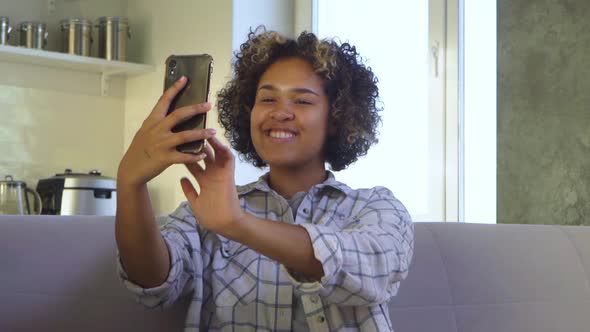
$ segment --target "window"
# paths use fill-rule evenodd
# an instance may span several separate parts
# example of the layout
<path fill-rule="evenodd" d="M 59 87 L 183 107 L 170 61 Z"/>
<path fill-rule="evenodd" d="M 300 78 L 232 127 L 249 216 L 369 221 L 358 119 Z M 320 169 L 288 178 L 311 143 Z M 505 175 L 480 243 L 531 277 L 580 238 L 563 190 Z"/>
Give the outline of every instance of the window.
<path fill-rule="evenodd" d="M 338 37 L 355 45 L 377 75 L 384 109 L 380 143 L 372 148 L 367 156 L 335 176 L 353 187 L 386 186 L 405 204 L 416 221 L 451 221 L 495 223 L 496 215 L 496 0 L 473 1 L 463 0 L 430 0 L 400 1 L 366 0 L 361 3 L 351 0 L 252 0 L 247 2 L 234 0 L 234 50 L 240 45 L 249 28 L 264 24 L 269 28 L 294 36 L 304 30 L 313 31 L 321 37 Z M 263 172 L 244 163 L 237 163 L 236 183 L 245 183 L 255 179 Z"/>
<path fill-rule="evenodd" d="M 461 220 L 468 222 L 487 223 L 496 223 L 496 167 L 497 163 L 496 142 L 497 133 L 496 120 L 497 109 L 496 104 L 496 85 L 497 65 L 496 58 L 497 40 L 496 33 L 497 11 L 497 0 L 462 0 L 463 19 L 462 30 L 463 73 L 461 81 L 463 82 L 463 140 L 464 144 L 463 161 L 463 203 Z"/>
<path fill-rule="evenodd" d="M 445 113 L 444 96 L 445 71 L 444 6 L 430 8 L 428 0 L 414 1 L 392 1 L 364 0 L 360 6 L 358 1 L 348 0 L 319 0 L 315 2 L 314 28 L 320 37 L 336 37 L 355 45 L 379 79 L 379 90 L 384 109 L 382 114 L 383 125 L 380 131 L 380 142 L 369 150 L 369 154 L 347 169 L 336 174 L 337 178 L 353 187 L 363 187 L 381 185 L 388 187 L 406 206 L 416 221 L 445 221 L 445 162 L 444 158 L 445 142 Z"/>

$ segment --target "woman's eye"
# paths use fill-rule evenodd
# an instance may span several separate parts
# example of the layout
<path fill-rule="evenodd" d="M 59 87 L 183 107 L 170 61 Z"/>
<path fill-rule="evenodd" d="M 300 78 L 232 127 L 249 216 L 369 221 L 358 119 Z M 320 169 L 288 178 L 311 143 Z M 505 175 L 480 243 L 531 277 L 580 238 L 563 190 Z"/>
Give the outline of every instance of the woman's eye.
<path fill-rule="evenodd" d="M 267 103 L 274 102 L 274 99 L 272 98 L 261 98 L 260 101 L 264 103 Z"/>
<path fill-rule="evenodd" d="M 297 105 L 298 104 L 311 105 L 312 103 L 310 101 L 301 99 L 297 99 L 299 100 L 296 100 Z"/>

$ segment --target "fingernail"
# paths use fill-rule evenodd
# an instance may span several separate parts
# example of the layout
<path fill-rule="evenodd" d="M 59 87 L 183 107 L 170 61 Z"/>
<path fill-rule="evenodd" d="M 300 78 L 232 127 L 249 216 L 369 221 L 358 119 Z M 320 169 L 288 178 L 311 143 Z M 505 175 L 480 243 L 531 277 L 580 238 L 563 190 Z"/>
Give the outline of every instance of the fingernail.
<path fill-rule="evenodd" d="M 180 77 L 178 81 L 182 82 L 186 80 L 186 75 L 185 77 L 184 75 Z"/>
<path fill-rule="evenodd" d="M 216 134 L 216 130 L 212 128 L 209 128 L 208 130 L 207 128 L 207 132 L 212 135 L 215 135 Z"/>

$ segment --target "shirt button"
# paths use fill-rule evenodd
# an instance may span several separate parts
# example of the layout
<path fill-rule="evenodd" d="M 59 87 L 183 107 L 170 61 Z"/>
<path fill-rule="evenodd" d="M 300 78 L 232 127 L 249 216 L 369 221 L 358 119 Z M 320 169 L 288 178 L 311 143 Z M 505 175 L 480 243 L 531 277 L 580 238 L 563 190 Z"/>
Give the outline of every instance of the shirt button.
<path fill-rule="evenodd" d="M 304 207 L 303 212 L 307 214 L 309 211 L 306 207 L 305 209 Z"/>
<path fill-rule="evenodd" d="M 324 316 L 319 316 L 318 315 L 317 320 L 319 323 L 323 323 L 325 320 Z"/>

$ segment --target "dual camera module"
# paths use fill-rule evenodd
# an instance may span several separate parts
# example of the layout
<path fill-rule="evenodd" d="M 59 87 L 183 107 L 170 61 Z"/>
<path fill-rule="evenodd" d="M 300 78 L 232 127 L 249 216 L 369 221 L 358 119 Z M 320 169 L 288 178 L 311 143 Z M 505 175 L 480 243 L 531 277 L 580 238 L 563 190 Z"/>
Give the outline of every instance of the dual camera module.
<path fill-rule="evenodd" d="M 175 76 L 177 71 L 177 64 L 176 60 L 173 59 L 169 61 L 168 67 L 168 71 L 170 76 Z"/>

